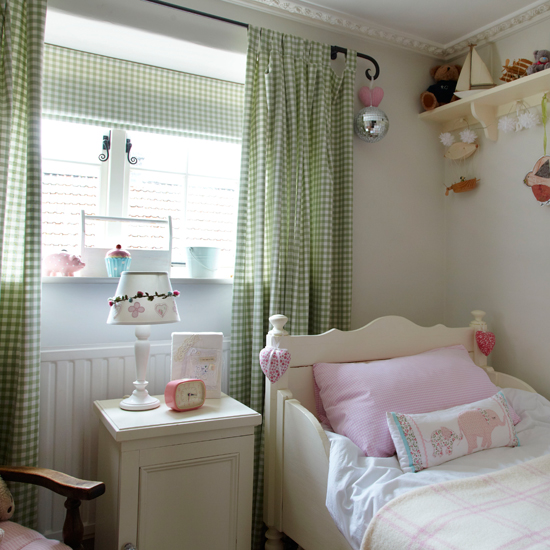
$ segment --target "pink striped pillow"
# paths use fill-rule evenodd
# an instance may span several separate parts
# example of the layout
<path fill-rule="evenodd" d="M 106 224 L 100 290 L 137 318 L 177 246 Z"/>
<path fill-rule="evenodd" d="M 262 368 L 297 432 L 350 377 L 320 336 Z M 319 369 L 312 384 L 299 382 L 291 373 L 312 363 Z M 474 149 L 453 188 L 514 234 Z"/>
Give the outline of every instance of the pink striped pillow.
<path fill-rule="evenodd" d="M 474 364 L 465 348 L 460 345 L 428 351 L 417 355 L 363 363 L 334 364 L 318 363 L 313 366 L 318 417 L 320 421 L 338 433 L 351 439 L 367 456 L 390 457 L 396 452 L 386 421 L 386 412 L 397 411 L 406 414 L 426 413 L 474 402 L 495 395 L 499 390 L 490 380 L 484 370 Z M 516 412 L 511 410 L 511 416 L 519 421 Z"/>

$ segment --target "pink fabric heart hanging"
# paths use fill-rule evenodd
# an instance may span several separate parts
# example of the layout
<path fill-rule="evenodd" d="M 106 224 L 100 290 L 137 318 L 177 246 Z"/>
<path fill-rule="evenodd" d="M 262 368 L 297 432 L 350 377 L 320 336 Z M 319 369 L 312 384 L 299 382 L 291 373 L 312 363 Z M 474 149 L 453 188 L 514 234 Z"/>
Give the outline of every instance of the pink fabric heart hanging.
<path fill-rule="evenodd" d="M 475 336 L 477 344 L 481 352 L 486 356 L 488 356 L 494 348 L 496 339 L 495 340 L 495 336 L 492 332 L 484 331 L 476 331 Z"/>
<path fill-rule="evenodd" d="M 373 106 L 376 107 L 380 104 L 384 96 L 384 92 L 382 88 L 378 87 L 373 88 L 372 90 L 368 87 L 365 86 L 360 88 L 358 95 L 359 99 L 364 106 L 367 107 Z"/>
<path fill-rule="evenodd" d="M 259 355 L 261 369 L 268 379 L 273 383 L 277 381 L 287 370 L 290 362 L 291 356 L 289 351 L 285 349 L 280 349 L 271 347 L 267 347 L 262 349 Z"/>
<path fill-rule="evenodd" d="M 382 88 L 378 87 L 376 87 L 372 90 L 371 94 L 372 98 L 371 100 L 372 102 L 372 106 L 377 107 L 381 102 L 384 96 L 384 92 Z"/>
<path fill-rule="evenodd" d="M 371 106 L 372 97 L 370 88 L 365 86 L 360 88 L 358 95 L 359 99 L 364 106 L 367 107 Z"/>

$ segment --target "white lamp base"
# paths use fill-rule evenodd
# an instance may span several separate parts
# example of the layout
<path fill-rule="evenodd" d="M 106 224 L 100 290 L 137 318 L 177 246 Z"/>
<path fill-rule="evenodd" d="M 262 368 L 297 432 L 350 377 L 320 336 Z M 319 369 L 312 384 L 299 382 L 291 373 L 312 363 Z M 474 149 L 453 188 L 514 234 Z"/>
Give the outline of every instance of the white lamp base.
<path fill-rule="evenodd" d="M 150 349 L 150 343 L 148 340 L 150 333 L 150 325 L 137 325 L 135 331 L 137 340 L 134 345 L 135 352 L 137 380 L 133 381 L 135 389 L 131 395 L 120 403 L 120 408 L 125 410 L 134 411 L 139 411 L 155 409 L 160 406 L 160 402 L 157 398 L 150 396 L 145 387 L 149 384 L 145 379 Z"/>
<path fill-rule="evenodd" d="M 121 409 L 133 411 L 151 410 L 160 406 L 160 401 L 156 398 L 150 395 L 145 388 L 147 381 L 141 383 L 135 380 L 134 384 L 136 388 L 133 392 L 132 395 L 122 401 L 119 405 Z"/>

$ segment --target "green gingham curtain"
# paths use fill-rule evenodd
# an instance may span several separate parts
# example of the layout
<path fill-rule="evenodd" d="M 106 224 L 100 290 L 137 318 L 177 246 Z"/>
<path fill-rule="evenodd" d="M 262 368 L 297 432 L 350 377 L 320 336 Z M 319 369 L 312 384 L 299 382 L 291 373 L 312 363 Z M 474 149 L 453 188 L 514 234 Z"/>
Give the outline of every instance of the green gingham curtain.
<path fill-rule="evenodd" d="M 242 131 L 243 85 L 88 53 L 46 44 L 44 59 L 43 116 L 53 119 L 97 125 L 104 127 L 143 131 L 203 139 L 240 143 Z"/>
<path fill-rule="evenodd" d="M 264 377 L 260 369 L 258 355 L 264 346 L 269 316 L 278 313 L 290 317 L 286 328 L 293 334 L 317 334 L 334 327 L 347 331 L 350 326 L 352 261 L 353 112 L 356 53 L 349 51 L 343 77 L 336 76 L 330 65 L 330 46 L 268 30 L 250 27 L 245 90 L 245 106 L 233 305 L 230 384 L 231 395 L 259 412 L 263 412 L 264 396 Z M 260 426 L 256 432 L 255 450 L 253 548 L 260 548 L 262 535 L 263 467 L 263 430 Z"/>
<path fill-rule="evenodd" d="M 38 461 L 39 415 L 40 309 L 41 193 L 41 164 L 40 141 L 42 53 L 47 0 L 0 0 L 1 19 L 0 84 L 0 355 L 0 464 L 36 466 Z M 36 490 L 26 485 L 12 485 L 16 506 L 15 520 L 25 525 L 36 526 Z"/>

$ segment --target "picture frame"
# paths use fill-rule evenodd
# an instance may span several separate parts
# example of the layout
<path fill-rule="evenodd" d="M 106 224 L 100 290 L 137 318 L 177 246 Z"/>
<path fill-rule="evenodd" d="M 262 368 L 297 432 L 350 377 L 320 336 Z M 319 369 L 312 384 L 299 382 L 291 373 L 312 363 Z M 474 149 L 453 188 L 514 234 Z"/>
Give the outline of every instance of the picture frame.
<path fill-rule="evenodd" d="M 187 378 L 199 378 L 206 384 L 206 399 L 219 399 L 221 395 L 221 386 L 223 363 L 223 333 L 172 333 L 171 362 L 171 380 Z"/>

